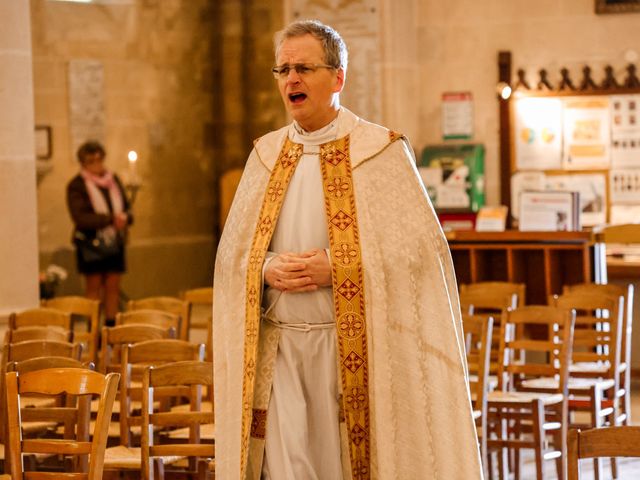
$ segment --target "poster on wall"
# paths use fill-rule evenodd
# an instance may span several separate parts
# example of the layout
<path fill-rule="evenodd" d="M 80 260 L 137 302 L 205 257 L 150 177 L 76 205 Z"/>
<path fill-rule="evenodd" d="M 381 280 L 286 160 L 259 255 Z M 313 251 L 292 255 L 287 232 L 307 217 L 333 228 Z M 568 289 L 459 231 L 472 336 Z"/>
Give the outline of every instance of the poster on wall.
<path fill-rule="evenodd" d="M 536 170 L 557 169 L 561 168 L 562 154 L 562 103 L 561 99 L 541 98 L 525 98 L 517 100 L 515 107 L 515 134 L 516 168 L 520 170 Z"/>
<path fill-rule="evenodd" d="M 543 190 L 545 186 L 545 176 L 544 172 L 534 171 L 532 172 L 517 172 L 512 175 L 511 180 L 511 214 L 515 219 L 519 219 L 520 205 L 519 207 L 520 198 L 520 194 L 525 191 L 532 191 Z"/>
<path fill-rule="evenodd" d="M 470 139 L 473 135 L 473 98 L 471 92 L 446 92 L 442 94 L 442 123 L 443 139 Z"/>
<path fill-rule="evenodd" d="M 519 231 L 575 231 L 580 230 L 580 216 L 578 212 L 579 194 L 575 192 L 549 191 L 525 191 L 520 194 Z"/>
<path fill-rule="evenodd" d="M 611 125 L 611 160 L 612 168 L 640 168 L 640 95 L 616 95 L 610 97 Z"/>
<path fill-rule="evenodd" d="M 605 97 L 597 98 L 573 98 L 565 99 L 563 107 L 564 143 L 563 166 L 567 169 L 583 169 L 608 168 L 610 161 L 609 153 L 610 137 L 610 122 L 609 99 Z"/>
<path fill-rule="evenodd" d="M 579 193 L 580 202 L 581 222 L 583 226 L 593 226 L 606 223 L 607 219 L 607 199 L 606 176 L 603 172 L 595 174 L 552 175 L 547 175 L 545 179 L 545 190 L 564 191 L 571 191 Z"/>
<path fill-rule="evenodd" d="M 610 188 L 610 202 L 613 204 L 640 204 L 640 169 L 612 169 L 609 174 Z"/>

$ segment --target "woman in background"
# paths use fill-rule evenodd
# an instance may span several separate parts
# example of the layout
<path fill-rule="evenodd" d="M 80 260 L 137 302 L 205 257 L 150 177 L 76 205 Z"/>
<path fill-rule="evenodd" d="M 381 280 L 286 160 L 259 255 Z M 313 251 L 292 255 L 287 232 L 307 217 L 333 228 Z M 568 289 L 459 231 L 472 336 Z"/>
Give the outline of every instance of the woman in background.
<path fill-rule="evenodd" d="M 80 173 L 71 180 L 67 187 L 67 203 L 75 227 L 73 238 L 75 244 L 78 270 L 86 279 L 85 297 L 102 300 L 107 327 L 114 324 L 119 305 L 120 276 L 125 272 L 125 244 L 127 227 L 132 223 L 132 217 L 129 212 L 129 205 L 121 182 L 117 176 L 105 168 L 104 162 L 106 154 L 104 147 L 98 141 L 87 141 L 78 150 L 77 155 L 81 168 Z"/>

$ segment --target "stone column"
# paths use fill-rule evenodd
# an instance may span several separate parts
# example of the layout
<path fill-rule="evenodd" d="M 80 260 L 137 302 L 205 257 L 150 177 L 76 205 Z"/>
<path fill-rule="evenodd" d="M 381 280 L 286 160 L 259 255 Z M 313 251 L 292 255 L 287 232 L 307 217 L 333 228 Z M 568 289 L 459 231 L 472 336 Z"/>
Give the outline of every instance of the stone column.
<path fill-rule="evenodd" d="M 0 1 L 0 17 L 3 23 L 0 32 L 0 319 L 12 311 L 38 306 L 38 250 L 37 227 L 36 172 L 34 145 L 34 108 L 29 0 Z"/>

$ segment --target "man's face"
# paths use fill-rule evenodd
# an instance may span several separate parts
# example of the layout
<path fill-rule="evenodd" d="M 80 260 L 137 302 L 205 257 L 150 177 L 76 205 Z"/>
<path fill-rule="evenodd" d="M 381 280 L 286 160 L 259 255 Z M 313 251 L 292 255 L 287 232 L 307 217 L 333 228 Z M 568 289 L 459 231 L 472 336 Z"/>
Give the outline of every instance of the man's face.
<path fill-rule="evenodd" d="M 320 68 L 300 74 L 292 67 L 287 75 L 278 78 L 278 87 L 285 106 L 295 120 L 307 131 L 314 131 L 330 123 L 335 117 L 339 103 L 336 94 L 342 90 L 344 83 L 344 73 L 343 69 Z M 325 65 L 325 57 L 321 42 L 311 35 L 305 35 L 300 37 L 289 38 L 283 41 L 277 53 L 276 65 L 281 66 L 287 64 L 292 66 L 296 64 Z"/>

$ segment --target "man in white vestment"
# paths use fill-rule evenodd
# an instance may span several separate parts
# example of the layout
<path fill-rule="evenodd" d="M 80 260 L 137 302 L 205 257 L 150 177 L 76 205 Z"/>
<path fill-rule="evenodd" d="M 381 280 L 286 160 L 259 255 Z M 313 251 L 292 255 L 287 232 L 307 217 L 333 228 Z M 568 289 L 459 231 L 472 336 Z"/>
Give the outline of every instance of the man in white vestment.
<path fill-rule="evenodd" d="M 216 437 L 216 477 L 220 479 L 313 480 L 416 479 L 468 480 L 482 478 L 466 376 L 459 305 L 450 252 L 417 172 L 409 143 L 402 135 L 365 121 L 339 105 L 347 69 L 347 48 L 337 31 L 316 21 L 296 21 L 277 37 L 275 76 L 282 99 L 294 122 L 257 140 L 249 158 L 220 241 L 214 277 L 214 348 Z"/>

